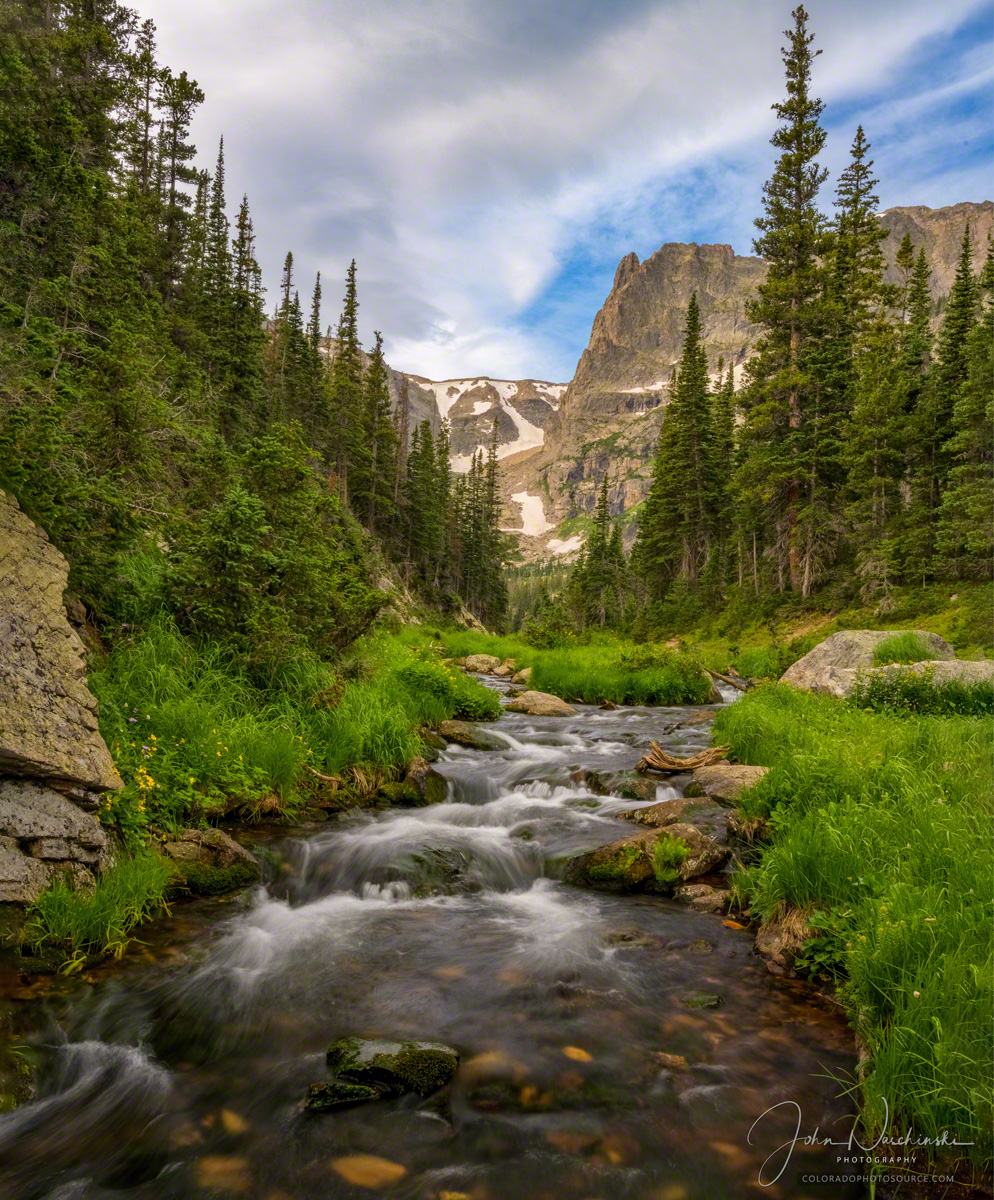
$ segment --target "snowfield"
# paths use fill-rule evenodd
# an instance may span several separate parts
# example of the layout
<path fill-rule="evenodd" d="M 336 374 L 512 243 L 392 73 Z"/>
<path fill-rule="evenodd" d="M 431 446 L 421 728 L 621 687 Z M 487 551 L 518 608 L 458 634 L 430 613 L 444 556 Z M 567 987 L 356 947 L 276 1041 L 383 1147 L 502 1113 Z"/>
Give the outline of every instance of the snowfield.
<path fill-rule="evenodd" d="M 522 527 L 521 532 L 527 536 L 540 536 L 550 531 L 555 526 L 546 520 L 543 502 L 540 496 L 532 496 L 526 490 L 512 494 L 511 499 L 521 507 Z"/>

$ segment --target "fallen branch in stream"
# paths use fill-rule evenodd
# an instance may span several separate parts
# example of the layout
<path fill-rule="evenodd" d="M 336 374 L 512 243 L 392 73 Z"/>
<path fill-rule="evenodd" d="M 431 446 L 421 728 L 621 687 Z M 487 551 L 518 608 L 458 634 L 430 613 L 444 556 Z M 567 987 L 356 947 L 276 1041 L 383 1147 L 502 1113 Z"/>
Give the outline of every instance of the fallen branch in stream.
<path fill-rule="evenodd" d="M 752 680 L 743 678 L 738 676 L 723 674 L 713 670 L 705 668 L 708 674 L 713 678 L 721 681 L 739 690 L 744 692 L 750 689 L 753 684 Z"/>
<path fill-rule="evenodd" d="M 651 750 L 637 763 L 636 770 L 642 774 L 650 770 L 667 773 L 680 773 L 715 764 L 725 758 L 731 745 L 709 748 L 689 758 L 678 758 L 671 755 L 655 742 L 650 742 Z"/>

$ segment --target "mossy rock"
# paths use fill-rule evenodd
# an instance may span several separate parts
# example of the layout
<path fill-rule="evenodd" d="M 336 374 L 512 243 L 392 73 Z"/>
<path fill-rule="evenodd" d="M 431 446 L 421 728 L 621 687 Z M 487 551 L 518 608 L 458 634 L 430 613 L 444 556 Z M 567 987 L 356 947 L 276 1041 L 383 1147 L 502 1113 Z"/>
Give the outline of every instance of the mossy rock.
<path fill-rule="evenodd" d="M 411 1041 L 400 1043 L 370 1039 L 344 1038 L 335 1042 L 329 1049 L 326 1056 L 328 1066 L 336 1075 L 335 1084 L 345 1086 L 344 1098 L 336 1098 L 328 1093 L 329 1086 L 312 1085 L 304 1105 L 317 1110 L 334 1107 L 341 1104 L 413 1092 L 425 1097 L 437 1090 L 450 1080 L 459 1063 L 459 1053 L 449 1046 L 437 1043 Z M 353 1087 L 363 1088 L 369 1094 L 361 1095 L 347 1090 Z"/>
<path fill-rule="evenodd" d="M 239 861 L 224 867 L 203 862 L 194 861 L 175 864 L 174 877 L 174 887 L 181 887 L 196 895 L 213 895 L 227 893 L 258 882 L 261 877 L 261 873 L 258 867 Z"/>
<path fill-rule="evenodd" d="M 382 1094 L 379 1088 L 349 1082 L 342 1080 L 333 1080 L 328 1082 L 317 1083 L 310 1085 L 304 1103 L 305 1110 L 316 1112 L 321 1112 L 378 1099 Z"/>

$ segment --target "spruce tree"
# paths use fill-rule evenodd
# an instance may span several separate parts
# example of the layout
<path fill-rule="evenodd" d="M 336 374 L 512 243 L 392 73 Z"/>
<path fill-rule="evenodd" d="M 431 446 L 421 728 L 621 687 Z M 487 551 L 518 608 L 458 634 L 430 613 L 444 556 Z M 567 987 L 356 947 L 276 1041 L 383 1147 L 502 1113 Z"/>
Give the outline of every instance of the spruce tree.
<path fill-rule="evenodd" d="M 824 104 L 810 94 L 813 36 L 807 32 L 808 14 L 802 5 L 793 10 L 794 25 L 783 53 L 787 80 L 787 99 L 774 105 L 780 125 L 771 141 L 782 153 L 771 178 L 764 186 L 764 215 L 755 221 L 760 233 L 753 247 L 769 264 L 767 276 L 749 307 L 749 316 L 762 330 L 755 357 L 747 364 L 751 382 L 743 399 L 749 467 L 739 475 L 739 491 L 747 505 L 767 510 L 771 546 L 776 555 L 780 585 L 807 594 L 812 584 L 818 512 L 810 497 L 812 461 L 817 471 L 817 427 L 804 429 L 815 391 L 803 368 L 809 340 L 823 329 L 823 271 L 818 258 L 825 222 L 816 202 L 827 173 L 816 161 L 827 137 L 819 122 Z"/>
<path fill-rule="evenodd" d="M 332 457 L 339 475 L 340 493 L 344 500 L 348 498 L 350 469 L 354 463 L 361 473 L 367 470 L 368 447 L 363 440 L 362 399 L 362 380 L 363 366 L 358 331 L 358 302 L 356 282 L 356 266 L 354 258 L 348 268 L 343 308 L 336 332 L 337 346 L 331 371 L 330 392 L 331 437 L 330 442 Z"/>

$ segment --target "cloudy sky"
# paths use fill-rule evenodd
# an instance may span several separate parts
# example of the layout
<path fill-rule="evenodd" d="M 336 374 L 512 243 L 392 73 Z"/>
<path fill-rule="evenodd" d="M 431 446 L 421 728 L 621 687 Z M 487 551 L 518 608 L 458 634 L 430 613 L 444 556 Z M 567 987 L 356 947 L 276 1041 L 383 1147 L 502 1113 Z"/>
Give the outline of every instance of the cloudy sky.
<path fill-rule="evenodd" d="M 293 249 L 301 294 L 309 297 L 316 269 L 323 273 L 326 323 L 337 320 L 344 271 L 351 256 L 358 260 L 363 340 L 382 329 L 391 365 L 436 378 L 482 374 L 568 380 L 622 255 L 633 249 L 644 259 L 666 241 L 726 242 L 749 254 L 762 183 L 772 163 L 770 104 L 783 92 L 780 50 L 791 4 L 756 0 L 240 0 L 140 0 L 137 9 L 157 22 L 161 61 L 196 78 L 208 97 L 193 126 L 202 166 L 211 166 L 223 133 L 230 202 L 248 192 L 267 283 L 273 294 L 286 250 Z M 992 24 L 989 0 L 815 0 L 809 9 L 819 49 L 814 87 L 826 102 L 826 165 L 837 175 L 860 120 L 873 144 L 882 207 L 987 199 L 992 193 Z"/>

